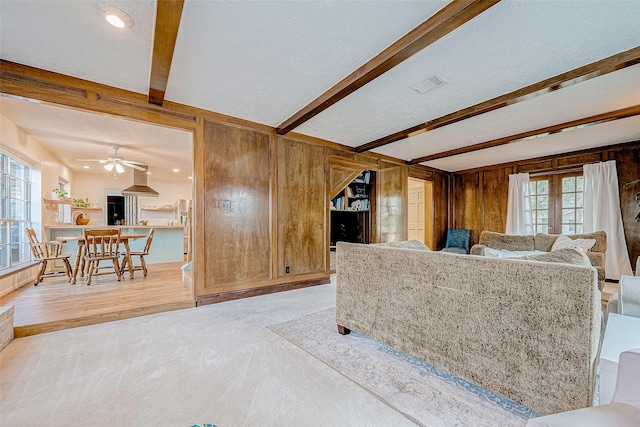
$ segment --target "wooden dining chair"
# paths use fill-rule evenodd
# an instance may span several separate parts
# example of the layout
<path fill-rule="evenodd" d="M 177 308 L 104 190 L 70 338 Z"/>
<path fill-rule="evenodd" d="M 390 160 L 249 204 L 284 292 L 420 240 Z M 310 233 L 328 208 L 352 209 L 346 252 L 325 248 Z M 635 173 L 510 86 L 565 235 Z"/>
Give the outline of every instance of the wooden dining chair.
<path fill-rule="evenodd" d="M 142 270 L 145 277 L 147 276 L 147 270 L 146 263 L 144 257 L 148 255 L 153 239 L 155 228 L 152 227 L 149 232 L 145 245 L 142 251 L 136 251 L 130 252 L 130 256 L 133 270 Z M 121 269 L 122 273 L 126 270 L 128 261 L 126 254 L 124 254 Z M 138 265 L 133 264 L 132 256 L 138 256 L 140 259 L 140 264 Z"/>
<path fill-rule="evenodd" d="M 71 282 L 72 271 L 69 259 L 69 255 L 65 255 L 61 254 L 61 250 L 63 242 L 53 241 L 39 241 L 33 228 L 26 228 L 25 230 L 34 259 L 35 260 L 40 262 L 37 277 L 33 285 L 36 286 L 46 277 L 60 276 L 61 274 L 65 274 Z M 64 273 L 62 272 L 46 272 L 48 263 L 58 260 L 62 261 L 65 269 Z"/>
<path fill-rule="evenodd" d="M 115 273 L 119 282 L 121 279 L 121 275 L 119 262 L 120 252 L 119 254 L 120 234 L 121 230 L 114 228 L 107 228 L 103 229 L 84 229 L 85 243 L 83 253 L 83 261 L 86 265 L 88 269 L 87 278 L 87 285 L 90 285 L 93 275 L 97 274 L 97 268 L 100 261 L 112 261 L 114 271 L 108 271 L 99 275 L 106 274 Z"/>

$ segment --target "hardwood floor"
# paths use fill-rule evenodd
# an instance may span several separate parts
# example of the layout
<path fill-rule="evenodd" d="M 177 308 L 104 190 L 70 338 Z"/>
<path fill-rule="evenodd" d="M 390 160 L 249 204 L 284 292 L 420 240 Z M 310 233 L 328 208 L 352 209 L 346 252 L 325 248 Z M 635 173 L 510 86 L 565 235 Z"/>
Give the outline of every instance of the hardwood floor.
<path fill-rule="evenodd" d="M 148 274 L 145 278 L 141 271 L 135 271 L 135 279 L 130 279 L 128 273 L 124 274 L 121 282 L 117 281 L 115 274 L 93 276 L 91 286 L 87 286 L 85 278 L 79 278 L 76 285 L 71 285 L 65 277 L 46 278 L 38 286 L 26 285 L 0 299 L 0 306 L 13 305 L 15 310 L 14 319 L 14 334 L 16 338 L 42 333 L 140 316 L 195 306 L 192 291 L 182 283 L 181 263 L 150 264 Z"/>

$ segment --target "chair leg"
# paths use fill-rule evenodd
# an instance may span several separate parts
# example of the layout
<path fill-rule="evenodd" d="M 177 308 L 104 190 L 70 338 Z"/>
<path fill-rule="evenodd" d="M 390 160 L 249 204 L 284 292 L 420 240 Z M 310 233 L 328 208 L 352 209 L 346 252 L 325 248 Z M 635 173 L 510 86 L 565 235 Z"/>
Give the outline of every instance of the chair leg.
<path fill-rule="evenodd" d="M 65 269 L 65 273 L 68 277 L 68 281 L 71 282 L 72 280 L 72 269 L 70 263 L 68 259 L 63 259 L 63 261 Z"/>
<path fill-rule="evenodd" d="M 41 261 L 41 262 L 38 268 L 37 276 L 34 283 L 34 286 L 38 286 L 38 284 L 42 281 L 42 277 L 44 270 L 45 267 L 46 269 L 46 261 Z"/>
<path fill-rule="evenodd" d="M 94 272 L 94 263 L 93 261 L 89 261 L 87 267 L 88 267 L 87 280 L 87 285 L 90 285 L 91 283 L 92 276 Z"/>
<path fill-rule="evenodd" d="M 142 267 L 143 273 L 143 274 L 146 278 L 147 274 L 147 269 L 145 260 L 143 255 L 140 255 L 140 262 Z"/>
<path fill-rule="evenodd" d="M 43 262 L 42 260 L 41 268 L 39 272 L 38 279 L 38 283 L 42 282 L 45 274 L 48 263 L 45 259 Z"/>
<path fill-rule="evenodd" d="M 127 264 L 127 259 L 126 254 L 123 258 L 122 262 L 120 266 L 120 273 L 121 275 L 124 274 Z"/>
<path fill-rule="evenodd" d="M 117 276 L 117 280 L 120 281 L 122 276 L 120 272 L 119 257 L 118 259 L 117 257 L 113 259 L 113 262 L 114 270 Z"/>

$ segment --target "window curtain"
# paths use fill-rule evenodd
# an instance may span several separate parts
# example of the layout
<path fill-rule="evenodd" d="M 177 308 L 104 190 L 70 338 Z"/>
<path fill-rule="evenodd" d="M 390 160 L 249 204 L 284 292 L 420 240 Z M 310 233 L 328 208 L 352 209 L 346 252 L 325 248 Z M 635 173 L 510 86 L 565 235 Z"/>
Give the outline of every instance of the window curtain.
<path fill-rule="evenodd" d="M 584 206 L 583 229 L 585 233 L 601 230 L 605 231 L 607 238 L 607 245 L 605 267 L 606 277 L 610 279 L 619 280 L 622 275 L 633 275 L 627 249 L 622 220 L 620 204 L 617 170 L 615 160 L 593 164 L 587 164 L 583 166 L 584 176 Z"/>
<path fill-rule="evenodd" d="M 529 173 L 509 174 L 509 184 L 507 210 L 506 230 L 506 234 L 523 235 L 529 235 L 533 234 L 533 228 L 529 184 Z"/>

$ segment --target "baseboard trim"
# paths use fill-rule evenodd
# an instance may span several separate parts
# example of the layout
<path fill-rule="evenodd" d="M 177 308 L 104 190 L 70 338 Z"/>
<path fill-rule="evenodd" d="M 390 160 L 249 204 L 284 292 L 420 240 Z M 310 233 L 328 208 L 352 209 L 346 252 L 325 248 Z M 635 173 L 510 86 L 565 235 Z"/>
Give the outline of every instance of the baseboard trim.
<path fill-rule="evenodd" d="M 196 297 L 196 305 L 201 306 L 251 297 L 292 290 L 325 284 L 329 283 L 330 279 L 329 273 L 324 276 L 284 283 L 271 285 L 248 289 L 237 290 L 200 296 Z"/>
<path fill-rule="evenodd" d="M 38 334 L 79 327 L 138 317 L 152 314 L 195 307 L 195 302 L 191 300 L 167 303 L 146 307 L 132 309 L 109 313 L 90 315 L 76 318 L 53 321 L 14 327 L 14 338 L 20 338 Z"/>

